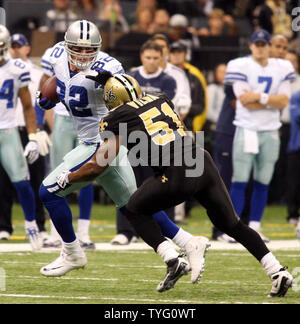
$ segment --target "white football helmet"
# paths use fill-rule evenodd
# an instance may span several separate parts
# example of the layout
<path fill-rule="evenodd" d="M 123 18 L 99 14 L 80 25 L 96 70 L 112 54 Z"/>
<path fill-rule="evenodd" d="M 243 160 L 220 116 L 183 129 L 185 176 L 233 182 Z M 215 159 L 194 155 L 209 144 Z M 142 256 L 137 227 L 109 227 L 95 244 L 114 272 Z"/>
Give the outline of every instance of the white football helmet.
<path fill-rule="evenodd" d="M 1 25 L 0 26 L 0 59 L 1 61 L 5 58 L 8 53 L 8 51 L 10 47 L 10 34 L 8 30 L 5 26 Z"/>
<path fill-rule="evenodd" d="M 102 39 L 98 29 L 95 24 L 86 20 L 78 20 L 71 24 L 67 30 L 64 37 L 65 43 L 65 47 L 68 57 L 69 62 L 74 65 L 80 70 L 84 70 L 91 66 L 96 59 L 102 43 Z"/>

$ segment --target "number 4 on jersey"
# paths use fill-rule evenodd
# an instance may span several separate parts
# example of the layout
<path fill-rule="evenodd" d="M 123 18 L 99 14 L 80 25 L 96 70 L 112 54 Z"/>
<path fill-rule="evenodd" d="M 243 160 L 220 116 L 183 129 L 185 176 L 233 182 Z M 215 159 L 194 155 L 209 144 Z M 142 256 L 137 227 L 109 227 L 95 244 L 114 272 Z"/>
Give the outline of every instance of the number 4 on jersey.
<path fill-rule="evenodd" d="M 4 81 L 2 86 L 0 90 L 0 100 L 7 100 L 7 103 L 6 108 L 9 109 L 14 107 L 13 103 L 14 91 L 14 83 L 13 79 L 9 79 Z"/>

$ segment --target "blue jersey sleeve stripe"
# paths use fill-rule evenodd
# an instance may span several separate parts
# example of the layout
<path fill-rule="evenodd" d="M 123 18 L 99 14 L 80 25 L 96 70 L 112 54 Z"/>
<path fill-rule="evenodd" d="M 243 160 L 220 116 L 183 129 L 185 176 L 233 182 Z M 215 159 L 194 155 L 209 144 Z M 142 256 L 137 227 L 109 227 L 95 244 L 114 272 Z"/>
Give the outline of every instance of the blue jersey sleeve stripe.
<path fill-rule="evenodd" d="M 237 75 L 242 76 L 247 78 L 248 77 L 244 74 L 236 72 L 227 72 L 226 75 L 230 75 L 228 74 L 232 75 L 230 74 L 234 75 Z"/>
<path fill-rule="evenodd" d="M 226 79 L 230 80 L 228 79 L 235 79 L 233 80 L 237 79 L 242 80 L 247 82 L 248 81 L 247 78 L 241 76 L 235 75 L 237 76 L 232 75 L 234 76 L 230 76 L 226 75 L 225 78 Z"/>
<path fill-rule="evenodd" d="M 53 71 L 53 68 L 52 68 L 45 66 L 42 65 L 42 68 L 46 70 Z"/>
<path fill-rule="evenodd" d="M 22 74 L 21 74 L 18 79 L 20 80 L 24 77 L 30 76 L 30 72 L 26 72 Z"/>
<path fill-rule="evenodd" d="M 28 78 L 20 80 L 22 83 L 25 82 L 31 81 L 31 78 Z"/>
<path fill-rule="evenodd" d="M 293 72 L 291 73 L 289 73 L 283 80 L 283 81 L 288 80 L 294 80 L 296 78 L 296 74 Z"/>
<path fill-rule="evenodd" d="M 44 63 L 50 66 L 51 66 L 51 63 L 49 61 L 43 60 L 41 61 L 42 65 Z"/>
<path fill-rule="evenodd" d="M 225 77 L 225 79 L 223 80 L 228 81 L 238 81 L 236 80 L 241 81 L 248 81 L 246 79 L 237 77 Z"/>

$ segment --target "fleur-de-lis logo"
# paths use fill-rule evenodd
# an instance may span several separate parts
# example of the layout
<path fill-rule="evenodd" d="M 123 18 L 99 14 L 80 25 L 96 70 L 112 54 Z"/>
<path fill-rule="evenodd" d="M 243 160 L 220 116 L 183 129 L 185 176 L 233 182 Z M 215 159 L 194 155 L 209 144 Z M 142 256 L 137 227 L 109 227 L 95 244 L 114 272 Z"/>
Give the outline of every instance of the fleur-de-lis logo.
<path fill-rule="evenodd" d="M 168 178 L 164 176 L 163 175 L 161 179 L 162 183 L 164 183 L 168 181 Z"/>
<path fill-rule="evenodd" d="M 106 91 L 106 96 L 108 100 L 108 101 L 112 101 L 116 100 L 116 95 L 111 91 L 113 91 L 112 88 Z"/>
<path fill-rule="evenodd" d="M 100 132 L 103 132 L 108 125 L 108 123 L 107 122 L 103 122 L 103 120 L 101 120 L 100 124 L 99 128 L 100 126 Z"/>

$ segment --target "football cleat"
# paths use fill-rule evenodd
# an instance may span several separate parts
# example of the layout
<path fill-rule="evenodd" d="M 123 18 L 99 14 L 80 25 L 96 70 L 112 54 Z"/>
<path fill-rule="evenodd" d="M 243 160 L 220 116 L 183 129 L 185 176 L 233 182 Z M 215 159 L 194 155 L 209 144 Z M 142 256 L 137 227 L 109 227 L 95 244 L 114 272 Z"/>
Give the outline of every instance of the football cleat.
<path fill-rule="evenodd" d="M 184 275 L 187 275 L 191 268 L 187 261 L 181 257 L 178 257 L 167 262 L 167 272 L 165 277 L 163 281 L 161 281 L 157 287 L 157 291 L 159 292 L 163 292 L 173 288 L 178 280 Z"/>
<path fill-rule="evenodd" d="M 205 255 L 211 245 L 210 244 L 208 239 L 204 237 L 198 236 L 200 237 L 193 237 L 185 246 L 184 252 L 187 257 L 191 267 L 191 280 L 193 284 L 198 283 L 204 271 L 205 263 Z"/>
<path fill-rule="evenodd" d="M 123 234 L 117 234 L 110 242 L 110 244 L 115 245 L 128 245 L 129 243 L 129 239 Z"/>
<path fill-rule="evenodd" d="M 235 239 L 228 235 L 224 233 L 222 234 L 217 237 L 217 241 L 227 243 L 237 243 L 237 241 Z"/>
<path fill-rule="evenodd" d="M 44 240 L 43 247 L 44 248 L 61 248 L 62 244 L 62 243 L 61 239 L 55 238 L 50 236 L 45 242 Z"/>
<path fill-rule="evenodd" d="M 42 245 L 42 242 L 39 233 L 39 231 L 36 224 L 34 225 L 30 225 L 29 227 L 26 223 L 25 228 L 26 234 L 28 238 L 31 245 L 33 251 L 37 251 L 41 249 Z"/>
<path fill-rule="evenodd" d="M 139 238 L 136 236 L 132 236 L 131 241 L 130 239 L 130 243 L 138 243 L 139 242 Z"/>
<path fill-rule="evenodd" d="M 41 240 L 43 243 L 48 240 L 50 236 L 49 235 L 46 231 L 40 231 L 39 233 Z"/>
<path fill-rule="evenodd" d="M 293 277 L 287 270 L 286 272 L 286 267 L 282 268 L 271 276 L 272 284 L 271 293 L 270 291 L 269 297 L 284 297 L 286 294 L 289 288 L 292 286 L 293 282 Z"/>
<path fill-rule="evenodd" d="M 9 240 L 10 238 L 10 233 L 6 231 L 0 231 L 0 240 Z"/>
<path fill-rule="evenodd" d="M 89 250 L 95 250 L 96 248 L 95 244 L 91 241 L 89 237 L 88 236 L 86 237 L 77 238 L 79 239 L 79 241 L 81 248 Z"/>
<path fill-rule="evenodd" d="M 85 254 L 83 251 L 73 252 L 68 252 L 64 249 L 62 249 L 60 256 L 53 262 L 48 265 L 40 269 L 41 274 L 47 277 L 60 277 L 73 270 L 83 268 L 87 263 L 87 259 Z"/>

